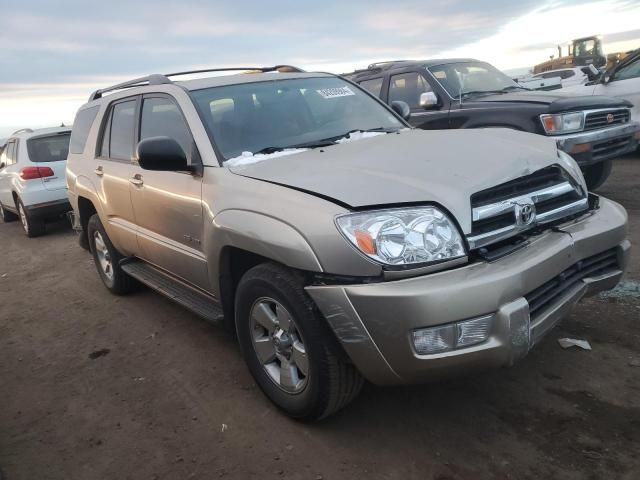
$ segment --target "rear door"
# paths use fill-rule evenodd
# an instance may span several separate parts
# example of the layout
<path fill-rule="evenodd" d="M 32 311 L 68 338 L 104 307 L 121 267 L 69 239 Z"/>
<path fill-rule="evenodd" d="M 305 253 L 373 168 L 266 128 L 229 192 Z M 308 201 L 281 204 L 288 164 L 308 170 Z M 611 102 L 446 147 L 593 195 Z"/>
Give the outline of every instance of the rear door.
<path fill-rule="evenodd" d="M 106 219 L 101 219 L 107 223 L 105 227 L 111 240 L 119 251 L 126 255 L 134 255 L 138 253 L 135 218 L 131 201 L 130 188 L 134 172 L 133 158 L 134 152 L 134 140 L 137 134 L 137 125 L 136 118 L 139 105 L 139 97 L 129 97 L 117 101 L 111 104 L 101 126 L 100 145 L 94 163 L 94 180 Z"/>
<path fill-rule="evenodd" d="M 29 138 L 26 142 L 28 157 L 29 161 L 36 166 L 49 167 L 53 172 L 53 176 L 46 176 L 41 179 L 46 189 L 51 191 L 62 190 L 66 188 L 65 174 L 66 162 L 69 150 L 70 132 L 65 131 L 57 133 L 39 136 Z"/>
<path fill-rule="evenodd" d="M 150 263 L 160 267 L 205 290 L 210 290 L 205 256 L 203 250 L 203 208 L 201 199 L 202 189 L 202 177 L 189 172 L 161 171 L 144 170 L 136 165 L 133 174 L 134 182 L 131 188 L 131 194 L 134 212 L 138 228 L 138 243 L 140 250 L 139 256 Z M 179 106 L 171 96 L 164 94 L 147 94 L 142 99 L 138 136 L 137 140 L 161 136 L 173 138 L 180 144 L 191 164 L 201 163 L 191 132 Z"/>

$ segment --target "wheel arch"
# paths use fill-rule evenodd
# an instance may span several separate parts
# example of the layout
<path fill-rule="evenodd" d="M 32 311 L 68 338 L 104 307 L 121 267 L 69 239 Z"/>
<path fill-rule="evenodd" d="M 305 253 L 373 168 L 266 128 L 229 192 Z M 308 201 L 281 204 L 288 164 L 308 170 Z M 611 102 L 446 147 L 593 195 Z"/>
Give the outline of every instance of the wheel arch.
<path fill-rule="evenodd" d="M 215 217 L 212 230 L 207 237 L 215 240 L 208 250 L 208 258 L 212 260 L 210 274 L 213 282 L 214 292 L 219 299 L 223 309 L 226 324 L 233 327 L 235 311 L 234 304 L 237 285 L 246 271 L 259 264 L 268 262 L 275 263 L 295 271 L 312 272 L 323 272 L 322 267 L 312 248 L 303 236 L 291 226 L 277 219 L 254 212 L 239 210 L 226 210 Z"/>

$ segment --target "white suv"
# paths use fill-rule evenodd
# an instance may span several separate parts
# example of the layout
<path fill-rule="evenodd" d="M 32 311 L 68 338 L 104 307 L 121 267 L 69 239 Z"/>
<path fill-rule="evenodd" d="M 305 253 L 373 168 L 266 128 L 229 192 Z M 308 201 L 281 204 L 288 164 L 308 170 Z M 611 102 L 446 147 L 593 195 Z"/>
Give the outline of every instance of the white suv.
<path fill-rule="evenodd" d="M 5 147 L 0 156 L 0 216 L 5 223 L 20 218 L 25 232 L 30 238 L 45 233 L 45 221 L 63 214 L 71 210 L 67 196 L 65 178 L 66 159 L 68 154 L 71 129 L 67 127 L 60 127 L 35 130 L 25 129 L 17 131 L 7 139 Z"/>

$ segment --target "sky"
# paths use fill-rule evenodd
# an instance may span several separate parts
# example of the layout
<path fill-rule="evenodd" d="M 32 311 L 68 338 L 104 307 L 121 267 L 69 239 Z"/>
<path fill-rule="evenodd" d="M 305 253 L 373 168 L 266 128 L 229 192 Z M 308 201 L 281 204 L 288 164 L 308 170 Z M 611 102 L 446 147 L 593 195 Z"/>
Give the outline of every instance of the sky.
<path fill-rule="evenodd" d="M 51 126 L 71 123 L 76 111 L 95 89 L 147 74 L 220 66 L 253 66 L 292 64 L 308 70 L 319 70 L 340 73 L 363 67 L 373 62 L 394 59 L 419 59 L 453 57 L 471 57 L 487 61 L 506 71 L 521 72 L 557 53 L 555 46 L 585 35 L 602 35 L 605 53 L 640 48 L 640 0 L 402 0 L 379 2 L 375 0 L 326 0 L 319 2 L 244 0 L 184 0 L 177 2 L 138 0 L 83 1 L 21 0 L 0 0 L 0 139 L 18 128 Z"/>

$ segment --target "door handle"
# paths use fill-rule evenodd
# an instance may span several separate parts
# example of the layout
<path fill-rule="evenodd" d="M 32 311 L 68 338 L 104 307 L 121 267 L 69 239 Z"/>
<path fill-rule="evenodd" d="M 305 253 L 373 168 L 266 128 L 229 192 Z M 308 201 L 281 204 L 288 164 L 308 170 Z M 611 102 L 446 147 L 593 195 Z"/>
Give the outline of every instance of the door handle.
<path fill-rule="evenodd" d="M 142 186 L 144 182 L 143 181 L 142 176 L 139 174 L 135 174 L 134 176 L 129 179 L 130 183 L 137 186 Z"/>
<path fill-rule="evenodd" d="M 94 171 L 97 176 L 102 177 L 104 175 L 103 168 L 102 166 L 98 166 Z"/>

